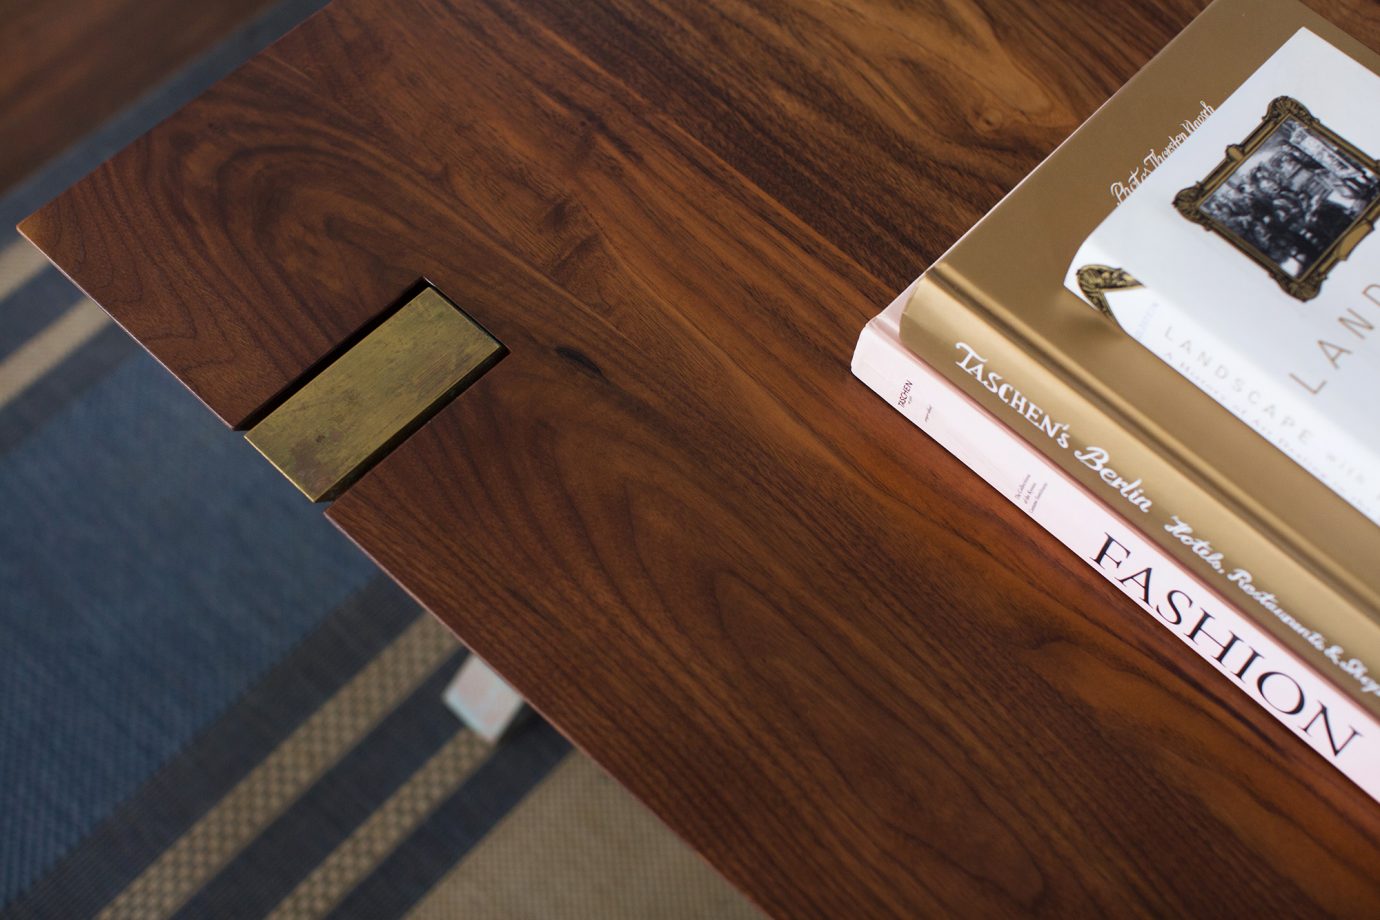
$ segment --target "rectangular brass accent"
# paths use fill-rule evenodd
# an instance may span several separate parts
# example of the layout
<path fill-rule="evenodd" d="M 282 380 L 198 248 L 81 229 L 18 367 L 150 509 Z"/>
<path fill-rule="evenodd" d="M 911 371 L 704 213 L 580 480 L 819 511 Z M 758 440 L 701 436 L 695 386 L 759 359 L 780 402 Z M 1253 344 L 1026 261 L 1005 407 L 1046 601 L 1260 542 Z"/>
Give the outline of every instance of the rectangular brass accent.
<path fill-rule="evenodd" d="M 503 352 L 502 345 L 433 289 L 427 288 L 329 365 L 247 433 L 245 438 L 313 502 L 333 498 L 490 366 Z"/>

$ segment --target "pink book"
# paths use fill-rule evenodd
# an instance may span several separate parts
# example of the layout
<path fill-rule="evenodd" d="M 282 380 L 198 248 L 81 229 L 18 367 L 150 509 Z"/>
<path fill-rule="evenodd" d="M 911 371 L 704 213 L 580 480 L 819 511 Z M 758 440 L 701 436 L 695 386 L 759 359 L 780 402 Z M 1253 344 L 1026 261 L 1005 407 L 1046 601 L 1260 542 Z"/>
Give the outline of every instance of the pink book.
<path fill-rule="evenodd" d="M 899 340 L 899 319 L 912 290 L 908 289 L 864 328 L 853 357 L 852 372 L 908 419 L 1024 511 L 1028 516 L 1118 587 L 1142 612 L 1173 632 L 1193 652 L 1212 663 L 1221 676 L 1369 794 L 1380 802 L 1380 723 L 1257 625 L 1254 620 L 1160 551 L 1127 522 L 910 352 Z"/>

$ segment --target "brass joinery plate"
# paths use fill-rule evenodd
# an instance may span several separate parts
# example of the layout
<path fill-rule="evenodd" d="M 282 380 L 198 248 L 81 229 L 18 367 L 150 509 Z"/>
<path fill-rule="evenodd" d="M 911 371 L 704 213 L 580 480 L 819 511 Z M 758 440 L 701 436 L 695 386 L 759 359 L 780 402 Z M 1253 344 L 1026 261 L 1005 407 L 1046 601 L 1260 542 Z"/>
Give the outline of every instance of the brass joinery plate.
<path fill-rule="evenodd" d="M 501 344 L 434 289 L 427 287 L 369 334 L 353 345 L 246 433 L 246 439 L 312 501 L 332 499 L 428 419 L 506 353 Z"/>

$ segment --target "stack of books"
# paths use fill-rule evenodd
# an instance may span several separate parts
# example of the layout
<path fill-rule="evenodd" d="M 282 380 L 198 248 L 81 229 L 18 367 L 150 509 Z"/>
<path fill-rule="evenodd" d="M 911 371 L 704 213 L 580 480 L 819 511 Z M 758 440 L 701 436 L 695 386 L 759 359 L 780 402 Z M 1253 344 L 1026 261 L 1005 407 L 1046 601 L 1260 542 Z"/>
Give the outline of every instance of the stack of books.
<path fill-rule="evenodd" d="M 1380 797 L 1380 420 L 1380 233 L 1373 233 L 1380 197 L 1380 57 L 1293 0 L 1217 0 L 862 332 L 853 361 L 854 374 L 1123 591 L 1140 608 L 1373 797 Z"/>

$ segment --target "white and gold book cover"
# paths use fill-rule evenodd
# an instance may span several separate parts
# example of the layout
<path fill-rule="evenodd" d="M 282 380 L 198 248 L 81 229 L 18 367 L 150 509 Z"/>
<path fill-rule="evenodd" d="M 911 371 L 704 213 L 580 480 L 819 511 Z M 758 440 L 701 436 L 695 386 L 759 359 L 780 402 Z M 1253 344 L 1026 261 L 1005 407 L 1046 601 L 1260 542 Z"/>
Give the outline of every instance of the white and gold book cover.
<path fill-rule="evenodd" d="M 1065 285 L 1116 320 L 1122 329 L 1366 515 L 1380 524 L 1380 233 L 1372 232 L 1380 201 L 1380 77 L 1306 29 L 1298 31 L 1147 174 L 1085 241 L 1068 272 Z"/>

